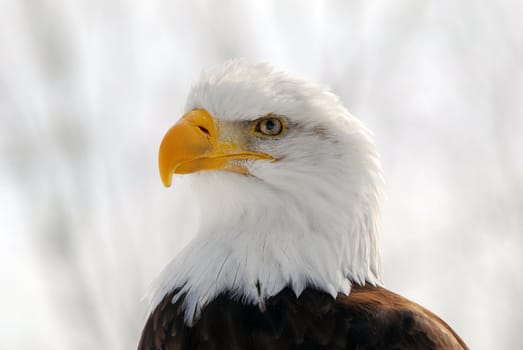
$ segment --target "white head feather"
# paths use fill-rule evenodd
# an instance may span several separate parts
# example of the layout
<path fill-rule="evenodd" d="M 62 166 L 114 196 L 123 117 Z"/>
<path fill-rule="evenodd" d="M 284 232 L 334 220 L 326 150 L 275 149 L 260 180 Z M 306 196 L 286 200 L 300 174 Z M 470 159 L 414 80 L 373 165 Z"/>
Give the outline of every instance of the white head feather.
<path fill-rule="evenodd" d="M 172 302 L 184 294 L 185 318 L 189 325 L 198 319 L 201 309 L 221 293 L 227 292 L 247 303 L 257 304 L 263 309 L 265 300 L 288 286 L 298 295 L 307 287 L 313 287 L 335 296 L 339 292 L 349 294 L 352 283 L 379 284 L 381 279 L 378 239 L 380 227 L 379 200 L 381 173 L 377 152 L 366 128 L 343 107 L 338 97 L 322 87 L 278 71 L 265 64 L 252 65 L 236 59 L 203 74 L 190 92 L 185 110 L 205 109 L 218 120 L 236 121 L 257 119 L 270 113 L 285 116 L 289 123 L 286 133 L 282 138 L 262 140 L 256 144 L 256 150 L 274 156 L 278 161 L 257 161 L 247 164 L 251 176 L 221 171 L 205 171 L 190 175 L 192 188 L 199 201 L 202 217 L 197 237 L 167 266 L 159 279 L 159 286 L 153 299 L 153 307 L 175 288 L 179 290 Z"/>

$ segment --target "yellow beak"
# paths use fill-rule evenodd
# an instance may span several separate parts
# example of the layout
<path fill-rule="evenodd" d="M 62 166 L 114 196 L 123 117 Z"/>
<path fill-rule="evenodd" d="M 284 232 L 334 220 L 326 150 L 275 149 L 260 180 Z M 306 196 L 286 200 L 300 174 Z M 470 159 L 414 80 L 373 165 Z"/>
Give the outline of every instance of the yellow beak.
<path fill-rule="evenodd" d="M 237 160 L 275 160 L 269 154 L 248 151 L 231 141 L 220 141 L 219 129 L 213 117 L 204 109 L 190 111 L 172 127 L 168 130 L 161 143 L 159 151 L 159 170 L 163 184 L 167 187 L 171 185 L 173 173 L 180 174 L 186 174 L 204 170 L 220 170 L 231 171 L 243 174 L 248 174 L 248 170 Z"/>

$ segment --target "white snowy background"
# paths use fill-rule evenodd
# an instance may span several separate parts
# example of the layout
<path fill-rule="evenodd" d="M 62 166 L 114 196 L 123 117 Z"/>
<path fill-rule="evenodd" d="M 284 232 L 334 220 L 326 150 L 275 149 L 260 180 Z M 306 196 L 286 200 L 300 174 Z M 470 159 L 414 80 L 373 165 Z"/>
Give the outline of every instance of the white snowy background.
<path fill-rule="evenodd" d="M 386 286 L 428 307 L 446 320 L 475 349 L 523 349 L 523 21 L 523 2 L 516 0 L 289 1 L 63 0 L 0 0 L 0 349 L 134 349 L 148 306 L 141 300 L 153 278 L 190 237 L 194 210 L 190 202 L 182 204 L 176 185 L 168 190 L 162 187 L 157 170 L 157 149 L 164 132 L 180 115 L 189 86 L 203 69 L 240 55 L 254 61 L 267 61 L 279 68 L 331 86 L 351 110 L 373 130 L 381 153 L 387 182 L 382 247 Z"/>

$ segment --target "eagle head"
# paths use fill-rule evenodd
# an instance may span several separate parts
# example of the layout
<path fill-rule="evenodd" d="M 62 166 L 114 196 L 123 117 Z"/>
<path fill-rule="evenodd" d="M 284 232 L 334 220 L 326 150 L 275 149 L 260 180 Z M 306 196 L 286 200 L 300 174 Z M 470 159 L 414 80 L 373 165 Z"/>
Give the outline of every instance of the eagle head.
<path fill-rule="evenodd" d="M 290 286 L 298 296 L 305 287 L 311 286 L 335 295 L 339 292 L 348 293 L 352 283 L 380 284 L 380 264 L 377 243 L 379 228 L 379 189 L 381 181 L 380 165 L 375 146 L 367 129 L 347 111 L 338 97 L 324 87 L 273 69 L 268 64 L 250 64 L 242 60 L 233 60 L 202 74 L 189 93 L 183 117 L 167 132 L 160 146 L 159 167 L 161 178 L 165 186 L 171 185 L 173 175 L 189 173 L 191 190 L 198 200 L 201 212 L 197 237 L 165 269 L 155 302 L 176 288 L 187 304 L 186 318 L 190 323 L 197 317 L 199 310 L 220 293 L 226 292 L 262 307 L 265 299 Z"/>

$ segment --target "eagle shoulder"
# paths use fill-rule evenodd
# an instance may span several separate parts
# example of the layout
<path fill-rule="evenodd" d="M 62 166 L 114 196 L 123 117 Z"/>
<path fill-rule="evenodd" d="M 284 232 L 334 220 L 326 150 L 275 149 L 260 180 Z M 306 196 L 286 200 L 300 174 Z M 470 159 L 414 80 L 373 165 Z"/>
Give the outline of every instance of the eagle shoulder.
<path fill-rule="evenodd" d="M 364 345 L 363 348 L 367 349 L 469 349 L 463 341 L 446 322 L 430 311 L 415 303 L 382 287 L 368 286 L 354 286 L 349 296 L 339 294 L 336 303 L 347 325 L 348 337 L 357 343 Z"/>

